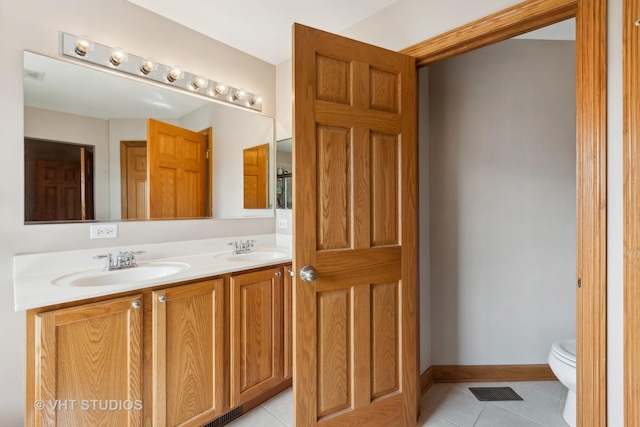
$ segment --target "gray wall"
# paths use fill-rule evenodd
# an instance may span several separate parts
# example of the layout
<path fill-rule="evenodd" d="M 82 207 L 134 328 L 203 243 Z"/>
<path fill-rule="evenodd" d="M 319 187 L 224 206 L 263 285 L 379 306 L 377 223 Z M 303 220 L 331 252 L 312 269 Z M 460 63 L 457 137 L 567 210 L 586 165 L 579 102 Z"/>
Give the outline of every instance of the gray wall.
<path fill-rule="evenodd" d="M 575 158 L 575 43 L 571 41 L 510 40 L 433 65 L 429 70 L 429 157 L 430 273 L 433 364 L 544 364 L 553 340 L 575 336 Z"/>

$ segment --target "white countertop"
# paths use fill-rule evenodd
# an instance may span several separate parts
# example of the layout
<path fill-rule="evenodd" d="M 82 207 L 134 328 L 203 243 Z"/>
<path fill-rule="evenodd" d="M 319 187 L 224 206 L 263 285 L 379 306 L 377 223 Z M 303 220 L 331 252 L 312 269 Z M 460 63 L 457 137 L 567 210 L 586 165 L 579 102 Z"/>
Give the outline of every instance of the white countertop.
<path fill-rule="evenodd" d="M 261 267 L 291 262 L 291 247 L 278 245 L 274 235 L 262 235 L 260 236 L 244 236 L 236 238 L 213 239 L 183 242 L 137 245 L 125 248 L 106 248 L 86 250 L 20 255 L 14 256 L 14 304 L 17 311 L 131 291 L 161 285 L 192 280 Z M 119 250 L 145 250 L 145 254 L 136 257 L 139 265 L 158 262 L 176 262 L 188 264 L 188 268 L 168 276 L 124 284 L 97 286 L 59 286 L 51 282 L 63 276 L 83 271 L 101 273 L 105 261 L 93 259 L 95 255 L 111 252 L 117 254 Z M 223 253 L 230 254 L 231 250 L 225 246 L 230 241 L 256 239 L 255 251 L 276 250 L 283 253 L 282 257 L 275 259 L 256 261 L 233 260 L 229 261 L 218 256 Z"/>

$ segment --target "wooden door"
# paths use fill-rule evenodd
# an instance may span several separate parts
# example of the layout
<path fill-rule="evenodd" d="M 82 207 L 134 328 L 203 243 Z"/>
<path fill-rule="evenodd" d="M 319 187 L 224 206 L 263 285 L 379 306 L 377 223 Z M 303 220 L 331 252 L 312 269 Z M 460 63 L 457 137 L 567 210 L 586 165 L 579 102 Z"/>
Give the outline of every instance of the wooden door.
<path fill-rule="evenodd" d="M 36 161 L 36 200 L 35 221 L 82 220 L 81 166 L 79 162 Z"/>
<path fill-rule="evenodd" d="M 282 274 L 280 268 L 272 268 L 255 272 L 232 276 L 230 284 L 230 354 L 231 366 L 230 391 L 231 407 L 235 407 L 259 395 L 263 392 L 277 385 L 283 380 L 282 317 Z"/>
<path fill-rule="evenodd" d="M 142 426 L 142 318 L 141 296 L 137 295 L 38 314 L 35 316 L 36 334 L 35 402 L 28 402 L 29 410 L 35 408 L 35 426 Z"/>
<path fill-rule="evenodd" d="M 249 148 L 243 150 L 244 197 L 244 209 L 267 209 L 267 177 L 268 169 L 267 161 L 268 157 L 267 154 L 268 144 L 258 146 Z"/>
<path fill-rule="evenodd" d="M 305 282 L 297 275 L 294 291 L 294 415 L 297 426 L 332 425 L 415 426 L 418 402 L 417 180 L 416 70 L 414 58 L 295 24 L 294 29 L 294 123 L 293 168 L 297 173 L 294 185 L 294 266 L 298 272 L 305 265 L 316 267 L 317 281 Z"/>
<path fill-rule="evenodd" d="M 153 374 L 153 425 L 160 427 L 187 426 L 201 426 L 224 413 L 224 392 L 225 388 L 224 371 L 224 279 L 217 279 L 153 292 Z"/>
<path fill-rule="evenodd" d="M 147 138 L 149 209 L 150 218 L 178 218 L 201 217 L 206 216 L 207 172 L 207 135 L 192 131 L 148 118 Z"/>
<path fill-rule="evenodd" d="M 146 141 L 121 141 L 120 147 L 121 159 L 121 213 L 123 219 L 144 219 L 148 218 L 147 196 L 147 147 Z"/>

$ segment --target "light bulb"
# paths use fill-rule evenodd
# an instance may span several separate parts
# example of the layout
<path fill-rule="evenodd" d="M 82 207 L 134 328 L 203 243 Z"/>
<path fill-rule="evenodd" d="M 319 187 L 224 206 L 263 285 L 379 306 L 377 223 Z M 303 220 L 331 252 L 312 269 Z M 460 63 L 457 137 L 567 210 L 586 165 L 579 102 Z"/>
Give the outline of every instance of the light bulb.
<path fill-rule="evenodd" d="M 172 67 L 169 71 L 167 75 L 167 80 L 172 83 L 180 79 L 184 76 L 184 72 L 181 68 L 177 67 Z"/>
<path fill-rule="evenodd" d="M 122 62 L 126 62 L 128 59 L 128 54 L 121 49 L 117 48 L 114 48 L 111 53 L 110 62 L 114 67 L 118 67 Z"/>
<path fill-rule="evenodd" d="M 82 57 L 86 56 L 89 51 L 93 50 L 93 46 L 94 47 L 92 42 L 86 38 L 80 38 L 76 41 L 76 45 L 74 50 L 77 55 L 81 57 Z"/>
<path fill-rule="evenodd" d="M 263 100 L 262 96 L 260 95 L 256 95 L 254 96 L 253 96 L 249 102 L 249 103 L 252 107 L 254 105 L 258 105 L 262 104 Z"/>
<path fill-rule="evenodd" d="M 139 71 L 145 76 L 149 74 L 153 71 L 157 69 L 157 63 L 153 60 L 149 58 L 143 60 L 141 65 Z"/>
<path fill-rule="evenodd" d="M 216 84 L 215 91 L 215 95 L 219 95 L 226 94 L 228 91 L 228 87 L 225 83 L 219 82 Z"/>
<path fill-rule="evenodd" d="M 191 84 L 191 88 L 194 90 L 205 89 L 208 85 L 208 80 L 202 77 L 198 76 L 197 76 Z"/>
<path fill-rule="evenodd" d="M 241 88 L 236 90 L 233 96 L 233 100 L 241 100 L 247 96 L 246 90 L 245 90 Z"/>

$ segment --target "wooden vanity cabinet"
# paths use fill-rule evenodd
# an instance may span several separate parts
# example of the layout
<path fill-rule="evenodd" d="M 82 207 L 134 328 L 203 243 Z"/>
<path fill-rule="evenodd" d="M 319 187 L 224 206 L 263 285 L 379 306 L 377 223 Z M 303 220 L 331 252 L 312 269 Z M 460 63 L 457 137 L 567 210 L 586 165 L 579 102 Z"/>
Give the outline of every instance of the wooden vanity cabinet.
<path fill-rule="evenodd" d="M 283 315 L 283 271 L 281 266 L 248 273 L 230 276 L 230 407 L 236 407 L 278 385 L 284 380 Z"/>
<path fill-rule="evenodd" d="M 143 324 L 142 295 L 135 295 L 44 312 L 30 311 L 34 315 L 28 316 L 28 364 L 27 407 L 25 425 L 48 426 L 141 426 L 143 417 L 142 390 L 143 372 L 142 368 Z"/>
<path fill-rule="evenodd" d="M 200 426 L 225 413 L 224 393 L 225 389 L 224 363 L 225 314 L 224 279 L 216 279 L 159 290 L 152 292 L 152 370 L 153 426 Z"/>
<path fill-rule="evenodd" d="M 291 296 L 292 280 L 288 272 L 290 267 L 281 265 L 238 274 L 225 275 L 205 280 L 130 293 L 119 297 L 107 297 L 29 310 L 27 314 L 27 389 L 26 426 L 65 426 L 69 425 L 186 427 L 203 425 L 242 405 L 246 411 L 267 400 L 291 385 Z"/>

